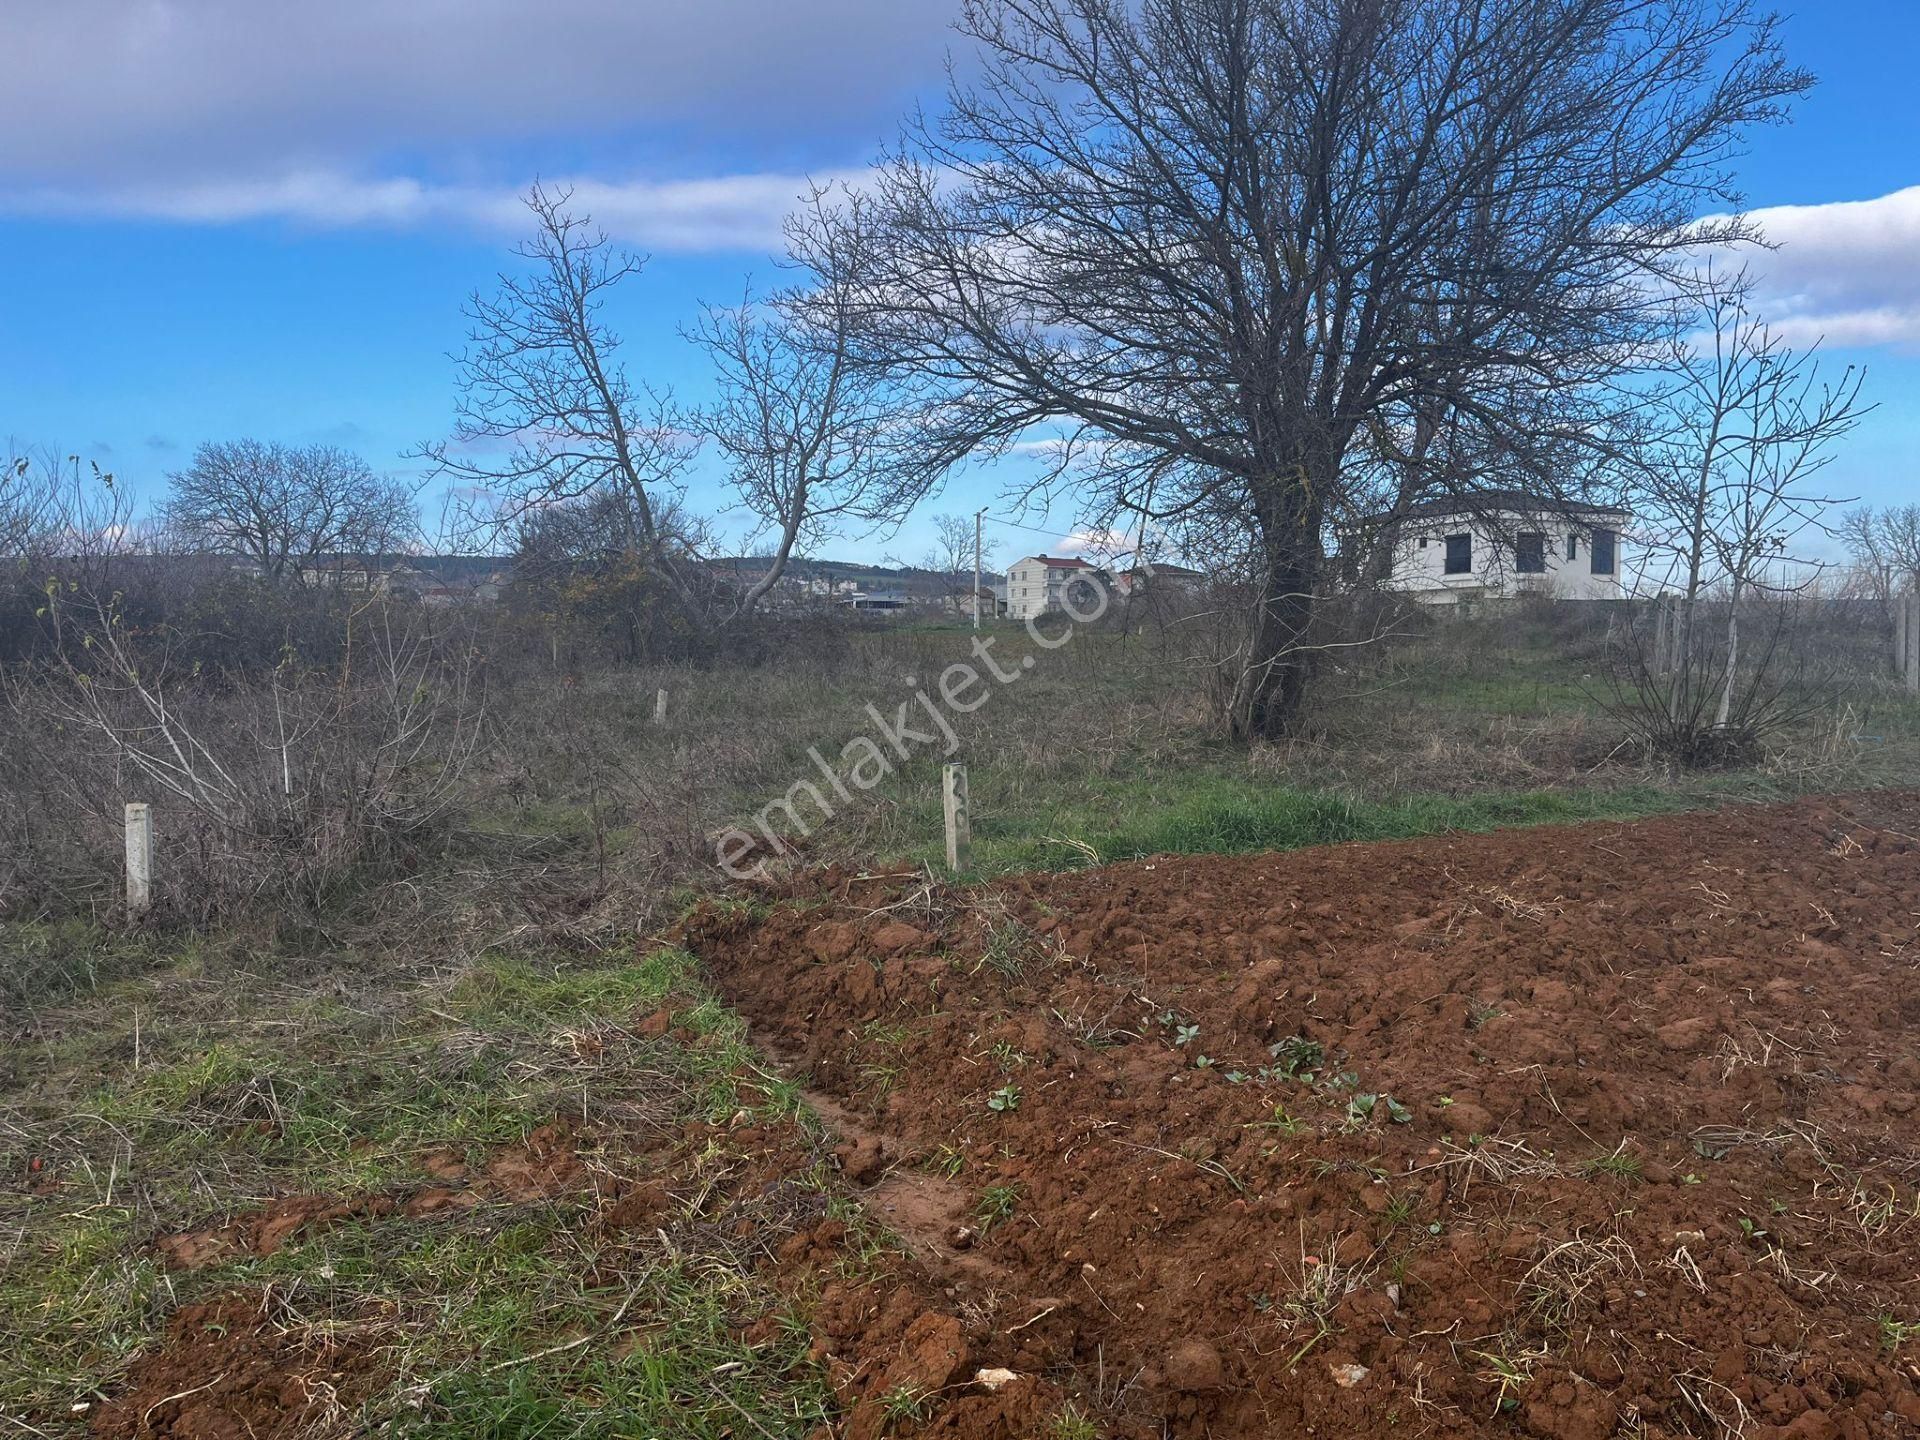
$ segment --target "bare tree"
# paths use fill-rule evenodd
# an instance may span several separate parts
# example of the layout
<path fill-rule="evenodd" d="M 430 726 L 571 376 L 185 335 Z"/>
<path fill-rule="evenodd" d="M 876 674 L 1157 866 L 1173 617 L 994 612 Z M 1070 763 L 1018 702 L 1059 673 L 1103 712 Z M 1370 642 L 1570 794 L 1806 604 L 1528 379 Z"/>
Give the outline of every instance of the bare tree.
<path fill-rule="evenodd" d="M 1920 593 L 1920 503 L 1876 508 L 1867 505 L 1846 513 L 1840 524 L 1838 532 L 1875 598 L 1884 606 L 1901 590 Z"/>
<path fill-rule="evenodd" d="M 749 512 L 776 537 L 772 565 L 740 596 L 735 613 L 750 612 L 779 581 L 796 546 L 809 547 L 844 531 L 897 524 L 923 492 L 924 481 L 903 445 L 891 385 L 884 369 L 856 365 L 852 351 L 854 313 L 847 293 L 830 275 L 844 267 L 830 254 L 820 283 L 788 289 L 757 304 L 750 289 L 738 307 L 706 307 L 693 334 L 716 368 L 720 397 L 700 414 L 701 425 L 727 459 L 729 481 Z"/>
<path fill-rule="evenodd" d="M 956 614 L 971 613 L 964 600 L 973 590 L 977 558 L 980 569 L 988 568 L 1000 546 L 999 538 L 980 535 L 973 517 L 942 514 L 933 517 L 935 532 L 934 541 L 921 562 L 921 568 L 939 576 L 946 586 L 946 595 Z M 976 537 L 979 551 L 976 557 Z"/>
<path fill-rule="evenodd" d="M 322 445 L 299 447 L 245 439 L 200 445 L 189 468 L 171 475 L 162 514 L 176 544 L 249 560 L 269 579 L 298 576 L 340 556 L 372 561 L 404 550 L 419 534 L 414 485 L 376 474 L 362 459 L 340 449 Z"/>
<path fill-rule="evenodd" d="M 1643 453 L 1645 490 L 1640 509 L 1654 525 L 1644 539 L 1666 552 L 1683 594 L 1677 651 L 1683 677 L 1693 672 L 1702 598 L 1710 585 L 1726 593 L 1725 651 L 1712 682 L 1718 693 L 1714 724 L 1725 727 L 1732 711 L 1740 669 L 1740 621 L 1743 602 L 1757 593 L 1781 594 L 1805 588 L 1818 569 L 1796 546 L 1810 534 L 1831 534 L 1828 517 L 1840 500 L 1808 485 L 1831 462 L 1831 445 L 1851 431 L 1870 408 L 1860 400 L 1864 373 L 1848 366 L 1836 380 L 1823 377 L 1816 349 L 1799 353 L 1784 343 L 1750 307 L 1748 277 L 1719 278 L 1709 270 L 1702 279 L 1698 330 L 1675 341 L 1661 394 L 1646 407 L 1655 418 Z"/>
<path fill-rule="evenodd" d="M 471 326 L 466 351 L 460 356 L 459 397 L 452 439 L 421 448 L 439 477 L 453 481 L 465 522 L 499 534 L 541 508 L 564 502 L 613 498 L 611 511 L 632 528 L 628 539 L 636 557 L 657 570 L 690 623 L 708 626 L 684 538 L 672 534 L 662 521 L 681 493 L 681 478 L 700 446 L 668 395 L 633 385 L 619 360 L 620 339 L 603 318 L 604 306 L 623 281 L 644 271 L 645 259 L 613 248 L 608 237 L 570 209 L 571 191 L 535 187 L 526 196 L 537 230 L 515 253 L 527 263 L 524 275 L 502 275 L 493 296 L 473 295 L 465 310 Z"/>
<path fill-rule="evenodd" d="M 925 466 L 933 470 L 1010 448 L 1030 426 L 1064 425 L 1069 441 L 1041 486 L 1064 479 L 1075 451 L 1089 459 L 1095 511 L 1162 521 L 1193 511 L 1253 540 L 1244 633 L 1223 691 L 1227 721 L 1241 737 L 1282 732 L 1298 718 L 1310 673 L 1309 627 L 1323 574 L 1325 528 L 1359 449 L 1426 408 L 1442 407 L 1463 451 L 1495 454 L 1548 480 L 1527 428 L 1539 405 L 1510 406 L 1508 395 L 1577 394 L 1629 364 L 1658 322 L 1658 277 L 1683 270 L 1687 251 L 1746 234 L 1740 220 L 1694 221 L 1729 198 L 1728 161 L 1747 126 L 1776 120 L 1810 81 L 1779 58 L 1773 21 L 1740 0 L 967 0 L 961 27 L 984 51 L 977 82 L 956 82 L 943 118 L 915 126 L 872 190 L 840 207 L 833 244 L 861 301 L 864 353 L 913 375 Z M 831 262 L 825 240 L 805 260 Z"/>
<path fill-rule="evenodd" d="M 45 556 L 50 550 L 58 527 L 56 508 L 56 477 L 44 464 L 37 466 L 32 456 L 9 452 L 0 473 L 0 559 L 15 560 Z"/>

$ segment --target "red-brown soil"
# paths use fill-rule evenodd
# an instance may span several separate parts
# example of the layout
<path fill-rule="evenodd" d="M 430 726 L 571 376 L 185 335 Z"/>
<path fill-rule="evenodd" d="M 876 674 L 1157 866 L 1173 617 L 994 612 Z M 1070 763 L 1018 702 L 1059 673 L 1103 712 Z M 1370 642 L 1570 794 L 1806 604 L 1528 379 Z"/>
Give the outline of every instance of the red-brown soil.
<path fill-rule="evenodd" d="M 841 1137 L 840 1165 L 911 1247 L 922 1282 L 893 1292 L 830 1281 L 815 1305 L 816 1350 L 833 1362 L 854 1434 L 1030 1435 L 1064 1392 L 1110 1436 L 1437 1436 L 1920 1436 L 1920 1345 L 1880 1322 L 1920 1319 L 1920 796 L 1874 795 L 1704 815 L 1242 858 L 1170 858 L 949 894 L 891 877 L 813 876 L 767 919 L 718 908 L 696 915 L 685 935 L 766 1047 L 807 1079 Z M 840 1238 L 829 1221 L 782 1250 L 789 1270 L 826 1258 Z M 986 1401 L 971 1377 L 984 1366 L 1028 1376 Z M 901 1389 L 930 1393 L 918 1418 L 881 1409 Z"/>
<path fill-rule="evenodd" d="M 365 1336 L 342 1331 L 337 1325 L 314 1325 L 290 1313 L 271 1291 L 236 1293 L 183 1308 L 174 1315 L 164 1347 L 135 1364 L 122 1391 L 93 1415 L 93 1433 L 128 1440 L 254 1440 L 254 1436 L 342 1434 L 355 1406 L 370 1392 L 378 1375 L 375 1345 Z"/>

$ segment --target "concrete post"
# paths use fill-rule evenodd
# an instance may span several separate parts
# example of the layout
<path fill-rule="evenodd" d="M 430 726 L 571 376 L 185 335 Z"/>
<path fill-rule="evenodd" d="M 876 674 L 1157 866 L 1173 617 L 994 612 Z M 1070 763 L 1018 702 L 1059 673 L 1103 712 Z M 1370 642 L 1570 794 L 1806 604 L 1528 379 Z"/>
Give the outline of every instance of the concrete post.
<path fill-rule="evenodd" d="M 1909 692 L 1920 696 L 1920 591 L 1907 596 L 1906 651 L 1905 679 Z"/>
<path fill-rule="evenodd" d="M 662 725 L 666 724 L 668 705 L 668 692 L 665 688 L 661 688 L 657 691 L 653 722 L 657 725 Z"/>
<path fill-rule="evenodd" d="M 944 769 L 943 794 L 947 861 L 949 870 L 957 875 L 970 866 L 970 821 L 966 767 L 962 765 L 947 765 Z"/>
<path fill-rule="evenodd" d="M 126 890 L 129 913 L 135 917 L 146 914 L 152 905 L 152 875 L 153 831 L 150 805 L 143 803 L 129 803 L 125 807 Z"/>

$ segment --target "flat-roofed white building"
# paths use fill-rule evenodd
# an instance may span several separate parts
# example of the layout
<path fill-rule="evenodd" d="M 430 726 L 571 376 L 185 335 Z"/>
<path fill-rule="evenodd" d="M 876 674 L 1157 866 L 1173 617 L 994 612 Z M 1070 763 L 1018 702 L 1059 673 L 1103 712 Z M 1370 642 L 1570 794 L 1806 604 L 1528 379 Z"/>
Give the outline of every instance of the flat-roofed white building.
<path fill-rule="evenodd" d="M 1624 598 L 1622 542 L 1632 514 L 1624 508 L 1547 500 L 1515 492 L 1477 496 L 1471 504 L 1453 498 L 1416 504 L 1396 521 L 1381 515 L 1370 523 L 1394 525 L 1393 562 L 1387 585 L 1425 603 L 1445 605 L 1473 599 L 1539 595 L 1568 600 L 1614 600 Z"/>

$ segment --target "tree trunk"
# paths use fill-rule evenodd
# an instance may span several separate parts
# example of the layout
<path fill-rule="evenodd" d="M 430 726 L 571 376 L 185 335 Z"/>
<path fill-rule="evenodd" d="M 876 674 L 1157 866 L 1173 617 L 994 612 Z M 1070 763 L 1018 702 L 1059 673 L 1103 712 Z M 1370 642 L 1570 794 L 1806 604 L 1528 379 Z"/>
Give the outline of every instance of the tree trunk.
<path fill-rule="evenodd" d="M 1319 506 L 1307 499 L 1308 487 L 1284 480 L 1267 488 L 1271 503 L 1261 508 L 1261 565 L 1226 717 L 1230 734 L 1235 740 L 1278 739 L 1295 731 L 1301 721 L 1315 654 L 1306 644 L 1324 561 Z"/>
<path fill-rule="evenodd" d="M 1729 607 L 1727 636 L 1728 648 L 1723 685 L 1716 716 L 1716 728 L 1724 729 L 1729 722 L 1736 681 L 1739 653 L 1738 607 L 1740 599 L 1740 589 L 1735 585 Z"/>

